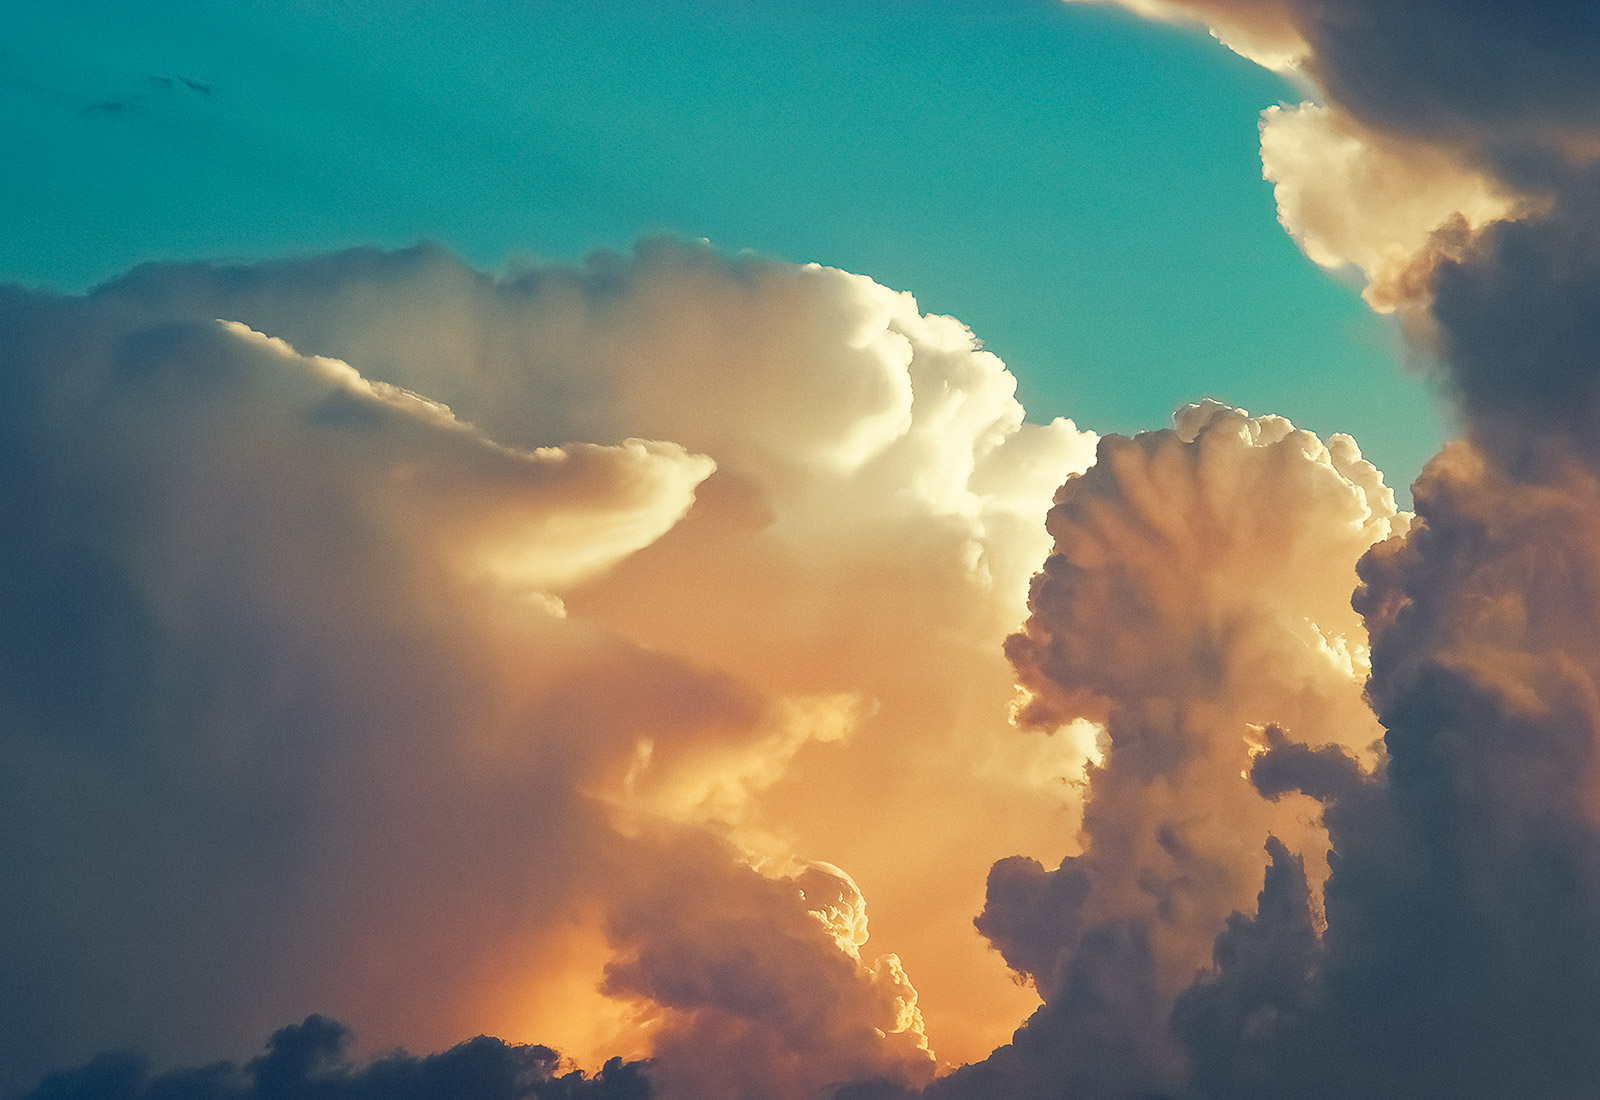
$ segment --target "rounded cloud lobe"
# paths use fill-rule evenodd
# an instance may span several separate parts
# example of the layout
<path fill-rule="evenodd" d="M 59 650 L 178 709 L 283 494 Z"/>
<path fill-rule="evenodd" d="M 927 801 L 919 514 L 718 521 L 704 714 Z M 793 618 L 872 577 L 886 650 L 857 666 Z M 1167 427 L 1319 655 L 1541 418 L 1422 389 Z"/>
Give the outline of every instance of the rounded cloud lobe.
<path fill-rule="evenodd" d="M 1581 1095 L 1592 1086 L 1599 1021 L 1589 996 L 1600 978 L 1600 896 L 1595 862 L 1597 697 L 1594 646 L 1595 471 L 1575 460 L 1535 485 L 1507 475 L 1468 443 L 1448 447 L 1416 485 L 1418 523 L 1406 537 L 1381 543 L 1362 560 L 1357 602 L 1373 638 L 1370 698 L 1387 731 L 1384 765 L 1371 775 L 1333 746 L 1315 750 L 1278 739 L 1252 764 L 1251 779 L 1267 798 L 1301 791 L 1320 801 L 1335 861 L 1326 889 L 1326 931 L 1317 938 L 1303 871 L 1289 852 L 1277 849 L 1255 915 L 1234 917 L 1215 945 L 1215 969 L 1181 997 L 1173 1021 L 1190 1054 L 1196 1096 L 1270 1097 Z"/>

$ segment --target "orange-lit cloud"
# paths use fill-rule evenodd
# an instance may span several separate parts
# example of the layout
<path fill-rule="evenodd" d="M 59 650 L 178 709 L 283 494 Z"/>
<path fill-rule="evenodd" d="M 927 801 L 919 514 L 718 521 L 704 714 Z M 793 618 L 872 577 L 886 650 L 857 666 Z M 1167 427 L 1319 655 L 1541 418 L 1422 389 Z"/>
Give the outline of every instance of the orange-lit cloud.
<path fill-rule="evenodd" d="M 11 656 L 32 645 L 32 680 L 10 691 L 9 849 L 26 898 L 5 962 L 40 994 L 6 1021 L 34 1050 L 13 1072 L 132 1041 L 171 1057 L 245 1050 L 273 1027 L 317 1009 L 354 1022 L 367 1044 L 439 1047 L 475 1030 L 562 1044 L 584 1059 L 653 1052 L 662 1097 L 744 1096 L 759 1075 L 775 1096 L 801 1097 L 848 1078 L 926 1081 L 937 1061 L 981 1057 L 1033 1003 L 970 925 L 988 865 L 1010 851 L 1065 844 L 1086 742 L 1069 736 L 1042 745 L 1008 726 L 1013 683 L 999 644 L 1023 615 L 1027 579 L 1049 545 L 1042 519 L 1055 485 L 1091 462 L 1095 438 L 1066 422 L 1026 424 L 1005 367 L 953 319 L 921 316 L 910 297 L 836 270 L 720 257 L 698 247 L 654 243 L 635 256 L 490 280 L 440 252 L 360 253 L 250 268 L 149 267 L 82 300 L 7 291 L 3 335 L 23 380 L 4 457 L 30 538 L 6 541 Z"/>

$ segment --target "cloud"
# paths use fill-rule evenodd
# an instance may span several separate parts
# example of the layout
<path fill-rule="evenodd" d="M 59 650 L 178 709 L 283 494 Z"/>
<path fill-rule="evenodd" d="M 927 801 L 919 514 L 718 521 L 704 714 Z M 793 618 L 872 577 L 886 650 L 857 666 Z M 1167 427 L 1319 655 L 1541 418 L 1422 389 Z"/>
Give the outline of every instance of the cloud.
<path fill-rule="evenodd" d="M 1041 521 L 1055 484 L 1092 460 L 1094 437 L 1065 422 L 1025 424 L 1010 374 L 964 327 L 860 276 L 653 242 L 634 255 L 490 278 L 437 249 L 349 253 L 252 266 L 155 265 L 78 298 L 0 290 L 7 429 L 0 441 L 0 496 L 13 522 L 0 542 L 1 865 L 9 880 L 0 964 L 21 992 L 0 1007 L 0 1089 L 118 1044 L 143 1047 L 160 1064 L 242 1054 L 257 1035 L 315 1010 L 353 1021 L 374 1048 L 440 1049 L 476 1031 L 555 1043 L 584 1062 L 654 1052 L 660 1096 L 733 1097 L 757 1070 L 796 1097 L 858 1076 L 924 1082 L 942 1045 L 956 1059 L 982 1055 L 1028 1005 L 970 927 L 987 866 L 1008 851 L 1049 845 L 1071 808 L 1084 745 L 1018 738 L 1005 722 L 1013 680 L 998 646 L 1023 613 L 1027 578 L 1049 542 Z"/>
<path fill-rule="evenodd" d="M 155 1073 L 137 1054 L 104 1053 L 80 1068 L 49 1075 L 25 1100 L 264 1100 L 280 1097 L 315 1096 L 333 1100 L 442 1100 L 446 1097 L 472 1096 L 477 1100 L 647 1100 L 652 1093 L 641 1064 L 611 1061 L 592 1077 L 562 1064 L 558 1055 L 547 1047 L 511 1044 L 481 1036 L 434 1055 L 417 1057 L 398 1050 L 359 1065 L 349 1061 L 350 1031 L 336 1021 L 314 1015 L 272 1034 L 265 1052 L 240 1065 L 227 1062 Z"/>
<path fill-rule="evenodd" d="M 1320 896 L 1325 842 L 1314 807 L 1303 801 L 1267 802 L 1250 785 L 1251 758 L 1291 730 L 1298 743 L 1337 743 L 1363 755 L 1382 733 L 1361 698 L 1367 658 L 1361 626 L 1347 604 L 1357 561 L 1373 543 L 1406 529 L 1391 493 L 1346 437 L 1325 443 L 1278 417 L 1257 418 L 1209 402 L 1180 411 L 1171 430 L 1103 440 L 1096 466 L 1062 486 L 1048 520 L 1056 547 L 1032 586 L 1029 620 L 1006 648 L 1030 697 L 1021 717 L 1042 729 L 1087 716 L 1105 722 L 1104 756 L 1090 772 L 1080 851 L 1053 871 L 1019 856 L 994 865 L 978 927 L 1046 1002 L 1007 1048 L 931 1090 L 934 1096 L 1118 1096 L 1181 1088 L 1187 1061 L 1168 1020 L 1235 912 L 1249 907 L 1262 876 L 1264 843 L 1309 852 L 1319 865 L 1307 897 Z"/>
<path fill-rule="evenodd" d="M 1064 485 L 1049 521 L 1057 548 L 1034 587 L 1027 628 L 1010 646 L 1040 724 L 1091 711 L 1106 716 L 1105 756 L 1089 775 L 1081 852 L 1052 870 L 1021 856 L 995 864 L 979 926 L 1046 1002 L 1005 1048 L 930 1085 L 921 1095 L 946 1100 L 993 1096 L 1172 1097 L 1237 1100 L 1584 1095 L 1596 1076 L 1592 993 L 1600 977 L 1600 756 L 1600 654 L 1593 625 L 1600 617 L 1600 479 L 1590 454 L 1556 433 L 1543 441 L 1539 464 L 1514 468 L 1468 440 L 1449 445 L 1416 484 L 1417 520 L 1369 510 L 1371 475 L 1279 421 L 1197 406 L 1170 432 L 1104 441 L 1098 465 Z M 1366 697 L 1383 729 L 1382 746 L 1365 746 L 1348 725 L 1360 680 L 1312 675 L 1298 694 L 1282 687 L 1329 657 L 1293 637 L 1334 622 L 1346 637 L 1371 637 Z M 1356 625 L 1314 593 L 1354 574 Z M 838 1095 L 890 1100 L 905 1089 L 864 1082 Z M 1258 651 L 1251 634 L 1282 632 Z"/>
<path fill-rule="evenodd" d="M 1595 131 L 1595 118 L 1586 107 L 1600 92 L 1591 61 L 1600 37 L 1591 7 L 1582 0 L 1556 0 L 1542 5 L 1513 8 L 1482 0 L 1117 0 L 1132 11 L 1155 18 L 1200 23 L 1242 54 L 1265 65 L 1304 72 L 1329 99 L 1374 130 L 1451 142 L 1478 142 L 1489 134 L 1510 146 L 1539 144 Z"/>
<path fill-rule="evenodd" d="M 811 864 L 775 877 L 764 876 L 691 836 L 676 849 L 656 850 L 647 864 L 630 868 L 634 900 L 608 917 L 608 934 L 621 950 L 606 968 L 606 989 L 614 995 L 640 997 L 668 1011 L 651 1045 L 658 1076 L 669 1083 L 669 1096 L 757 1096 L 797 1100 L 818 1096 L 829 1085 L 877 1075 L 912 1084 L 928 1081 L 934 1070 L 912 984 L 893 954 L 863 961 L 859 951 L 867 939 L 866 903 L 849 875 L 827 864 Z"/>
<path fill-rule="evenodd" d="M 979 927 L 1045 1000 L 1010 1045 L 925 1089 L 928 1098 L 1015 1096 L 1254 1098 L 1582 1096 L 1596 1075 L 1592 990 L 1600 979 L 1600 781 L 1600 660 L 1593 625 L 1600 617 L 1600 480 L 1591 453 L 1558 429 L 1527 441 L 1539 461 L 1515 463 L 1468 440 L 1449 445 L 1416 483 L 1417 521 L 1395 513 L 1368 467 L 1277 420 L 1199 405 L 1167 432 L 1103 441 L 1097 466 L 1064 484 L 1048 522 L 1057 546 L 1032 590 L 1029 622 L 1008 648 L 1032 697 L 1022 716 L 1040 726 L 1091 713 L 1105 720 L 1104 756 L 1089 774 L 1081 851 L 1053 870 L 1022 856 L 996 863 Z M 1355 624 L 1334 597 L 1356 575 Z M 1522 439 L 1531 421 L 1512 408 L 1504 438 Z M 1356 653 L 1364 630 L 1371 640 L 1369 677 Z M 1362 680 L 1384 741 L 1359 704 Z M 887 1098 L 902 1092 L 863 1084 L 858 1095 Z"/>
<path fill-rule="evenodd" d="M 759 704 L 739 690 L 561 618 L 551 595 L 526 583 L 573 581 L 565 567 L 524 572 L 513 588 L 482 566 L 512 538 L 568 549 L 587 572 L 634 548 L 681 516 L 710 463 L 666 444 L 522 451 L 493 443 L 437 405 L 366 381 L 341 362 L 303 357 L 244 328 L 215 322 L 131 320 L 88 302 L 9 292 L 4 305 L 8 403 L 15 427 L 4 445 L 8 513 L 16 519 L 3 543 L 5 737 L 8 928 L 4 965 L 21 992 L 5 1008 L 10 1078 L 108 1041 L 145 1043 L 168 1057 L 221 1048 L 314 999 L 354 1010 L 391 1000 L 379 1017 L 396 1029 L 417 989 L 431 989 L 441 1015 L 507 941 L 538 936 L 540 922 L 513 913 L 538 898 L 559 909 L 584 889 L 577 872 L 609 844 L 601 815 L 583 805 L 572 778 L 631 751 L 637 715 L 581 704 L 594 683 L 625 677 L 639 706 L 657 708 L 656 734 L 721 715 L 734 724 Z M 558 720 L 530 720 L 543 709 L 583 724 L 589 740 L 564 740 Z"/>
<path fill-rule="evenodd" d="M 1593 350 L 1600 335 L 1593 306 L 1600 297 L 1600 172 L 1584 183 L 1574 182 L 1542 217 L 1496 223 L 1441 255 L 1432 270 L 1434 298 L 1430 313 L 1438 350 L 1448 363 L 1455 391 L 1474 426 L 1478 440 L 1514 469 L 1529 469 L 1545 462 L 1540 453 L 1552 449 L 1558 454 L 1572 447 L 1594 457 L 1593 428 L 1600 410 L 1600 377 Z"/>
<path fill-rule="evenodd" d="M 1307 67 L 1327 95 L 1369 126 L 1390 132 L 1481 145 L 1495 158 L 1546 147 L 1561 149 L 1577 138 L 1596 135 L 1596 121 L 1589 107 L 1600 97 L 1600 82 L 1591 63 L 1600 39 L 1592 8 L 1581 0 L 1560 0 L 1520 9 L 1484 1 L 1412 0 L 1399 4 L 1376 0 L 1292 0 L 1296 20 L 1312 49 Z"/>
<path fill-rule="evenodd" d="M 1081 770 L 1082 745 L 1018 740 L 1003 724 L 1013 681 L 997 646 L 1023 614 L 1027 579 L 1049 543 L 1039 520 L 1060 478 L 1092 460 L 1093 438 L 1064 421 L 1026 425 L 1004 366 L 953 319 L 921 317 L 910 298 L 833 269 L 718 259 L 706 251 L 648 244 L 633 261 L 600 255 L 582 270 L 541 270 L 493 282 L 428 249 L 389 257 L 358 252 L 278 269 L 163 268 L 157 281 L 139 272 L 101 292 L 105 299 L 183 305 L 205 316 L 234 316 L 310 350 L 384 368 L 386 380 L 439 398 L 500 441 L 529 446 L 574 438 L 608 443 L 632 436 L 670 439 L 719 463 L 683 524 L 596 584 L 563 596 L 570 610 L 657 650 L 726 670 L 778 697 L 859 697 L 871 721 L 846 752 L 808 757 L 812 779 L 855 808 L 849 822 L 827 811 L 798 784 L 777 784 L 764 799 L 765 817 L 810 835 L 815 853 L 850 869 L 874 900 L 876 924 L 917 976 L 936 1049 L 974 1058 L 1004 1036 L 1028 999 L 997 976 L 970 924 L 988 863 L 1021 844 L 1045 843 L 1071 793 L 1061 782 Z M 928 808 L 959 799 L 991 822 L 984 838 Z M 966 894 L 946 890 L 952 875 L 972 883 Z M 704 768 L 698 754 L 681 756 L 680 768 Z M 667 761 L 669 747 L 657 738 L 652 759 Z M 863 376 L 841 386 L 846 369 Z"/>

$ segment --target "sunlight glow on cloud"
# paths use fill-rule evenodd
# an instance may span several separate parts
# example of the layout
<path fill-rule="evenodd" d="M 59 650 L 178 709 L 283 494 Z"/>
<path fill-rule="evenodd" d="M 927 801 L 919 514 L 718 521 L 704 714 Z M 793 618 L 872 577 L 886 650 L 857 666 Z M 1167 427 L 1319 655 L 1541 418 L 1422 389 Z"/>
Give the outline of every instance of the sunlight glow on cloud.
<path fill-rule="evenodd" d="M 1307 103 L 1294 107 L 1269 107 L 1261 122 L 1264 176 L 1273 182 L 1281 222 L 1313 262 L 1333 270 L 1353 264 L 1367 280 L 1363 296 L 1377 311 L 1390 312 L 1426 294 L 1425 274 L 1417 273 L 1418 256 L 1425 256 L 1441 229 L 1466 234 L 1512 214 L 1520 204 L 1483 172 L 1461 164 L 1450 151 L 1413 140 L 1403 141 L 1367 130 L 1339 111 Z"/>

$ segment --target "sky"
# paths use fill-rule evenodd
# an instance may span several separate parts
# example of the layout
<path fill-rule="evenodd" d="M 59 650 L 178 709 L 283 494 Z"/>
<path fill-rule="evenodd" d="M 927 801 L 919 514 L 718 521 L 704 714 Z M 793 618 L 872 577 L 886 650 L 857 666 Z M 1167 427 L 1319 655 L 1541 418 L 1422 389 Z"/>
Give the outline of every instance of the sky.
<path fill-rule="evenodd" d="M 25 212 L 0 228 L 0 278 L 80 292 L 141 262 L 182 258 L 258 258 L 373 244 L 396 247 L 437 240 L 476 265 L 579 259 L 597 247 L 626 252 L 647 233 L 706 239 L 721 251 L 837 266 L 915 294 L 925 311 L 959 316 L 1015 371 L 1031 416 L 1070 416 L 1101 431 L 1137 432 L 1204 396 L 1355 436 L 1404 490 L 1441 438 L 1428 386 L 1407 376 L 1398 334 L 1359 303 L 1357 282 L 1327 278 L 1271 221 L 1271 185 L 1262 180 L 1257 125 L 1263 107 L 1303 99 L 1301 90 L 1190 31 L 1154 29 L 1115 9 L 1038 0 L 783 4 L 712 2 L 377 4 L 8 3 L 0 76 L 6 145 L 30 151 L 27 168 L 0 182 L 7 208 Z"/>
<path fill-rule="evenodd" d="M 23 151 L 0 185 L 0 799 L 0 1097 L 19 1100 L 618 1100 L 1331 1100 L 1590 1096 L 1600 1075 L 1600 435 L 1600 20 L 1589 0 L 1168 0 L 762 4 L 38 4 L 0 3 L 0 142 Z"/>

